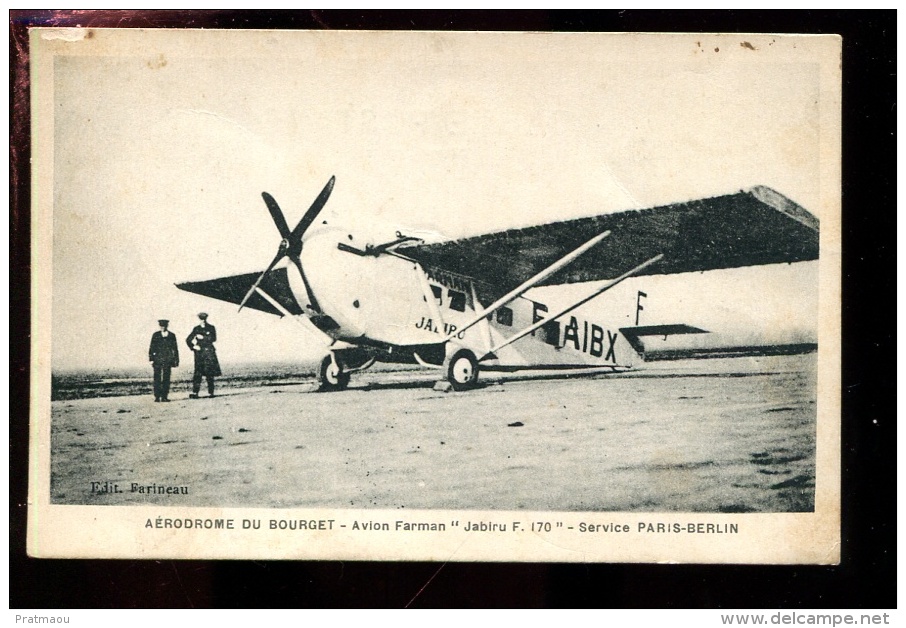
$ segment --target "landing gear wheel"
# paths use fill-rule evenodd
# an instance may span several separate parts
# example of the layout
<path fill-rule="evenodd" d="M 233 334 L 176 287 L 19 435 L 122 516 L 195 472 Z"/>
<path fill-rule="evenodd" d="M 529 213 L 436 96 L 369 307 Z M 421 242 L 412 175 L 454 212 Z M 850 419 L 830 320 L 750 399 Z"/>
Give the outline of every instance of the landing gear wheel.
<path fill-rule="evenodd" d="M 479 368 L 478 362 L 473 352 L 467 349 L 459 349 L 446 359 L 444 367 L 447 381 L 449 381 L 455 391 L 466 390 L 475 386 L 478 380 Z"/>
<path fill-rule="evenodd" d="M 342 371 L 342 366 L 339 362 L 335 362 L 330 355 L 323 357 L 318 371 L 319 391 L 338 391 L 343 390 L 348 386 L 350 379 L 350 373 Z"/>

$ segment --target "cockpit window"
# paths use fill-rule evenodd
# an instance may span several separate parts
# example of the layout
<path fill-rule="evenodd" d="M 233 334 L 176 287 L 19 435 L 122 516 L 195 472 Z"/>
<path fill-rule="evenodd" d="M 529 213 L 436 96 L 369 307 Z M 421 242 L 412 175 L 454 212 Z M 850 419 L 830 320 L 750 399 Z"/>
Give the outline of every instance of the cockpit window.
<path fill-rule="evenodd" d="M 441 287 L 436 285 L 430 285 L 431 289 L 435 299 L 436 299 L 438 306 L 442 305 L 442 297 L 443 291 Z"/>
<path fill-rule="evenodd" d="M 449 302 L 449 308 L 455 311 L 464 312 L 466 308 L 466 296 L 464 293 L 452 290 L 449 290 L 448 294 Z"/>
<path fill-rule="evenodd" d="M 497 323 L 507 326 L 513 326 L 513 310 L 509 308 L 504 306 L 496 310 L 496 319 Z"/>

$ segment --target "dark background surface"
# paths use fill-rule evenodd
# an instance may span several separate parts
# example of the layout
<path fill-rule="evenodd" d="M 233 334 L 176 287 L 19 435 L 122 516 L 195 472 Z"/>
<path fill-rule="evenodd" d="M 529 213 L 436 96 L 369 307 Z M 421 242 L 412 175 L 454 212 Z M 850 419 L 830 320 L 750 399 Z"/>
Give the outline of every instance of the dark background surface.
<path fill-rule="evenodd" d="M 10 91 L 10 608 L 262 607 L 267 608 L 388 607 L 805 608 L 896 608 L 896 426 L 895 421 L 896 239 L 895 186 L 896 12 L 825 11 L 591 12 L 528 11 L 508 12 L 474 11 L 10 11 Z M 34 560 L 25 555 L 27 484 L 29 335 L 29 195 L 27 27 L 46 26 L 341 29 L 609 31 L 833 33 L 843 34 L 843 340 L 842 563 L 837 567 L 599 565 L 427 563 Z"/>

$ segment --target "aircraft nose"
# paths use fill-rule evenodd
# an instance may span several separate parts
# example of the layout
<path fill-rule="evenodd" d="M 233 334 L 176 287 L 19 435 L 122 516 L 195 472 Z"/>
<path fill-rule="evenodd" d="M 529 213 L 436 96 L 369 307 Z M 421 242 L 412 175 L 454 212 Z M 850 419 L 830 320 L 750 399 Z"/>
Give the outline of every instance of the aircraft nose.
<path fill-rule="evenodd" d="M 375 258 L 363 258 L 338 249 L 338 243 L 350 241 L 347 233 L 332 229 L 311 234 L 305 241 L 300 257 L 301 264 L 309 287 L 318 304 L 321 314 L 333 320 L 337 327 L 333 335 L 342 338 L 359 338 L 367 333 L 364 323 L 363 313 L 372 305 L 368 289 L 372 271 L 366 264 Z M 303 288 L 294 286 L 294 292 Z"/>

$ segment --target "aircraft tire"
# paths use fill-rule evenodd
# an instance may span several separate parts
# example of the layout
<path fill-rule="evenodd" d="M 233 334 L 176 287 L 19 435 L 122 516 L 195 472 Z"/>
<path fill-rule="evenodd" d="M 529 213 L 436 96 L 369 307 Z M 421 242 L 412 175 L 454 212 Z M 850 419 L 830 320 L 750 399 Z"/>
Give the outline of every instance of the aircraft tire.
<path fill-rule="evenodd" d="M 338 373 L 333 365 L 333 362 L 330 355 L 323 357 L 318 371 L 319 391 L 328 392 L 344 390 L 348 386 L 350 379 L 350 373 L 342 371 L 342 365 Z"/>
<path fill-rule="evenodd" d="M 455 391 L 467 390 L 475 386 L 477 382 L 479 373 L 479 365 L 474 353 L 467 349 L 459 349 L 449 356 L 445 362 L 445 374 L 447 380 Z"/>

